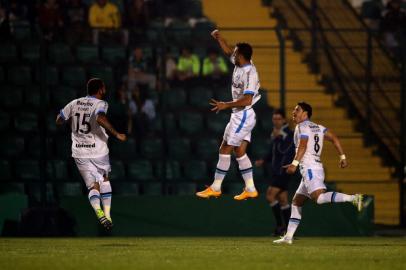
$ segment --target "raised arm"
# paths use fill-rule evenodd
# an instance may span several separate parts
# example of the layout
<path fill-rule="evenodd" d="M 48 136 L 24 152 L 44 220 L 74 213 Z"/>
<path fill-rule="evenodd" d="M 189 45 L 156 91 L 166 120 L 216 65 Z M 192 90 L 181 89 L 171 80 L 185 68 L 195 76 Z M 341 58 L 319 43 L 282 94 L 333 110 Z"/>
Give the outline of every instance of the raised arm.
<path fill-rule="evenodd" d="M 324 138 L 329 141 L 333 143 L 334 146 L 339 154 L 340 158 L 340 162 L 339 166 L 342 168 L 344 168 L 348 166 L 348 163 L 342 147 L 340 142 L 338 138 L 334 133 L 329 130 L 327 130 L 324 135 Z"/>
<path fill-rule="evenodd" d="M 97 116 L 96 120 L 98 124 L 107 130 L 115 137 L 119 140 L 122 141 L 126 141 L 126 139 L 127 139 L 125 134 L 122 134 L 116 131 L 112 125 L 109 121 L 104 113 L 99 113 Z"/>
<path fill-rule="evenodd" d="M 229 57 L 233 54 L 233 49 L 228 45 L 226 41 L 220 34 L 219 30 L 217 29 L 215 29 L 215 30 L 211 32 L 211 36 L 215 39 L 216 39 L 224 53 L 225 54 Z"/>

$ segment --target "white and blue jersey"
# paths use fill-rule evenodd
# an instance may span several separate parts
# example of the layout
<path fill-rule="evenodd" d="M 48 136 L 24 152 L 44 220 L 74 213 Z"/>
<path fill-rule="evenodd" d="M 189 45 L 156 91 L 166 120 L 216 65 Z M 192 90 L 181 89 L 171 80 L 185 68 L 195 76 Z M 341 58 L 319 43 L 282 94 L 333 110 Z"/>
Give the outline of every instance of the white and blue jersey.
<path fill-rule="evenodd" d="M 315 123 L 309 120 L 307 120 L 298 124 L 295 129 L 294 136 L 294 141 L 296 148 L 296 153 L 301 139 L 308 139 L 306 151 L 299 165 L 300 172 L 303 178 L 301 183 L 297 191 L 297 193 L 308 196 L 317 189 L 325 189 L 324 180 L 325 177 L 324 170 L 321 160 L 321 156 L 324 140 L 324 135 L 327 130 L 324 126 Z"/>
<path fill-rule="evenodd" d="M 256 122 L 256 115 L 252 107 L 261 97 L 258 91 L 259 91 L 260 85 L 257 72 L 255 67 L 252 63 L 240 67 L 236 65 L 233 72 L 232 81 L 232 86 L 231 88 L 233 101 L 240 99 L 246 94 L 253 95 L 253 99 L 250 105 L 245 107 L 233 108 L 230 120 L 225 130 L 223 138 L 227 143 L 229 145 L 236 146 L 240 146 L 243 140 L 250 142 L 251 138 L 251 132 L 255 126 Z M 234 60 L 232 57 L 231 60 L 234 64 Z"/>

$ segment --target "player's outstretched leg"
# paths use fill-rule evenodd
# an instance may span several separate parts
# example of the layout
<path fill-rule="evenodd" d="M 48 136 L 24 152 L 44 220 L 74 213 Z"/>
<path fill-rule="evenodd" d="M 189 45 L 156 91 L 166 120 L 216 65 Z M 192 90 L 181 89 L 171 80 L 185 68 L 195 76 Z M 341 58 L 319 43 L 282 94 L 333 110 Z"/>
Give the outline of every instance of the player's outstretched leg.
<path fill-rule="evenodd" d="M 324 192 L 326 193 L 321 193 L 318 197 L 316 202 L 319 204 L 330 203 L 350 202 L 356 207 L 358 211 L 361 211 L 363 207 L 363 196 L 362 194 L 348 195 L 343 193 L 335 192 Z"/>
<path fill-rule="evenodd" d="M 258 193 L 255 187 L 253 177 L 253 170 L 251 162 L 249 158 L 246 154 L 245 154 L 237 158 L 237 159 L 239 166 L 240 172 L 245 182 L 245 187 L 244 191 L 240 194 L 234 197 L 235 200 L 245 200 L 250 198 L 254 198 L 258 197 Z"/>
<path fill-rule="evenodd" d="M 110 215 L 112 196 L 112 190 L 110 182 L 107 178 L 100 186 L 100 192 L 103 208 L 104 213 L 106 218 L 112 223 L 111 215 Z"/>
<path fill-rule="evenodd" d="M 219 158 L 216 169 L 214 177 L 214 180 L 211 186 L 207 187 L 205 190 L 196 193 L 197 196 L 202 198 L 219 197 L 221 194 L 221 186 L 224 179 L 229 169 L 231 160 L 231 155 L 227 154 L 219 154 Z"/>
<path fill-rule="evenodd" d="M 98 189 L 94 187 L 99 185 L 95 184 L 89 192 L 88 196 L 90 203 L 93 208 L 100 223 L 101 224 L 102 224 L 104 228 L 108 230 L 112 228 L 112 224 L 106 217 L 103 210 L 101 209 L 100 198 L 100 193 Z"/>

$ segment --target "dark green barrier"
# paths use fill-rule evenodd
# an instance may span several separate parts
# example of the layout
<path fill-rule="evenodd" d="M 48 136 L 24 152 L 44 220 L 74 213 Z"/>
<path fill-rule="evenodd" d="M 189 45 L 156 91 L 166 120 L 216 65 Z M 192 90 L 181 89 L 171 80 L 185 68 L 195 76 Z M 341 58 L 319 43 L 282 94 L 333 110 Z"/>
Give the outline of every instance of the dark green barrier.
<path fill-rule="evenodd" d="M 231 196 L 224 196 L 218 199 L 204 200 L 189 196 L 158 196 L 154 197 L 148 196 L 133 197 L 129 196 L 113 196 L 112 207 L 112 217 L 115 225 L 113 235 L 118 236 L 265 236 L 270 235 L 274 227 L 274 222 L 271 210 L 264 198 L 249 201 L 239 202 L 234 201 Z M 373 231 L 373 200 L 369 196 L 366 209 L 360 214 L 350 203 L 317 205 L 310 201 L 303 209 L 302 223 L 296 235 L 340 236 L 358 236 L 371 235 Z M 85 196 L 78 197 L 66 197 L 61 200 L 61 207 L 66 209 L 77 221 L 77 234 L 81 236 L 95 236 L 99 234 L 99 229 L 95 215 Z"/>

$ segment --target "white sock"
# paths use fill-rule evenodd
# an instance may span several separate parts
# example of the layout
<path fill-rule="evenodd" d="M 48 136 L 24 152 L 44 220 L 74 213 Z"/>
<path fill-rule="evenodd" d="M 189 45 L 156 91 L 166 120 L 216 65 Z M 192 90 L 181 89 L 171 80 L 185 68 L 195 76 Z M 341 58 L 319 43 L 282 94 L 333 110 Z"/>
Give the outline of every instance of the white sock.
<path fill-rule="evenodd" d="M 211 187 L 214 191 L 221 191 L 221 186 L 224 179 L 229 169 L 231 160 L 231 156 L 229 155 L 219 154 L 219 159 L 217 165 L 217 166 L 214 177 L 214 181 Z"/>
<path fill-rule="evenodd" d="M 291 207 L 291 216 L 289 220 L 287 231 L 285 237 L 289 239 L 292 239 L 295 232 L 300 223 L 301 219 L 301 216 L 302 208 L 292 204 Z"/>
<path fill-rule="evenodd" d="M 247 191 L 252 192 L 256 190 L 253 179 L 253 171 L 251 162 L 248 156 L 246 154 L 241 157 L 236 159 L 238 161 L 239 165 L 240 172 L 245 182 L 245 187 Z"/>
<path fill-rule="evenodd" d="M 95 189 L 91 189 L 88 195 L 89 200 L 91 205 L 95 211 L 101 209 L 100 202 L 100 193 L 99 191 Z"/>
<path fill-rule="evenodd" d="M 100 193 L 103 206 L 103 210 L 105 214 L 106 218 L 111 219 L 110 213 L 112 196 L 112 190 L 111 186 L 110 181 L 105 181 L 101 183 L 100 188 Z"/>
<path fill-rule="evenodd" d="M 354 195 L 349 195 L 341 193 L 335 192 L 327 192 L 319 195 L 317 202 L 318 204 L 331 203 L 347 202 L 351 202 L 354 198 Z"/>

